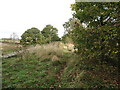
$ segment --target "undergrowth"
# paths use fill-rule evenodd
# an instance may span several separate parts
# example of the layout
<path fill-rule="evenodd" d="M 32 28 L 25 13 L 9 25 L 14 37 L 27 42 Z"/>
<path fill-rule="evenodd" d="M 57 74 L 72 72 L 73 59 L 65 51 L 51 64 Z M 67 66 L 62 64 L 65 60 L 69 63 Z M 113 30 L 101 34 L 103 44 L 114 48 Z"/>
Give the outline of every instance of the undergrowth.
<path fill-rule="evenodd" d="M 118 86 L 118 72 L 117 67 L 115 67 L 108 65 L 104 63 L 96 63 L 96 65 L 93 59 L 86 60 L 88 59 L 74 53 L 64 52 L 63 48 L 52 44 L 48 44 L 48 45 L 41 46 L 37 46 L 28 50 L 24 51 L 21 55 L 20 53 L 15 59 L 15 57 L 6 59 L 3 59 L 2 65 L 3 65 L 2 71 L 3 69 L 2 87 L 5 88 L 98 88 L 102 89 L 107 88 L 117 88 Z"/>

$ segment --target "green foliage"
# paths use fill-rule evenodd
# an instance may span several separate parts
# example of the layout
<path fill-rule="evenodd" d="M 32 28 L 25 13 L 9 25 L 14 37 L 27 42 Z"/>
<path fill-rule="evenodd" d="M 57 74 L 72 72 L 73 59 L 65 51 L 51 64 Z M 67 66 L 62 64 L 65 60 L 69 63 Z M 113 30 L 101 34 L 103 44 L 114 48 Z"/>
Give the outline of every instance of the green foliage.
<path fill-rule="evenodd" d="M 101 59 L 102 61 L 106 61 L 114 65 L 118 65 L 119 55 L 118 57 L 119 49 L 119 39 L 120 41 L 119 34 L 120 34 L 119 29 L 119 5 L 120 3 L 90 3 L 76 2 L 76 3 L 72 5 L 72 10 L 73 10 L 76 12 L 72 15 L 75 17 L 80 20 L 81 23 L 85 23 L 87 26 L 87 28 L 85 28 L 81 25 L 79 24 L 73 23 L 73 29 L 70 33 L 75 45 L 78 50 L 78 53 L 86 57 L 87 55 L 88 59 L 95 57 L 97 61 L 97 59 Z M 89 56 L 91 55 L 92 52 L 93 54 L 93 56 Z"/>
<path fill-rule="evenodd" d="M 71 25 L 72 18 L 71 17 L 68 21 L 63 24 L 64 29 L 65 31 L 64 30 L 64 35 L 62 37 L 62 41 L 65 43 L 73 43 L 73 41 L 71 37 L 70 32 L 72 30 Z"/>
<path fill-rule="evenodd" d="M 68 22 L 72 20 L 72 18 L 70 18 L 69 21 L 64 23 L 63 26 L 65 30 L 65 32 L 68 31 L 70 28 L 70 22 Z M 67 33 L 65 33 L 65 34 L 66 34 Z"/>
<path fill-rule="evenodd" d="M 116 2 L 112 3 L 114 2 L 106 3 L 103 2 L 99 3 L 94 3 L 96 2 L 92 3 L 93 2 L 89 3 L 81 2 L 76 2 L 76 3 L 72 5 L 72 10 L 76 11 L 75 12 L 73 16 L 77 18 L 83 23 L 85 23 L 89 25 L 87 26 L 93 27 L 97 27 L 105 25 L 114 25 L 114 24 L 119 22 L 117 22 L 119 19 L 119 10 L 120 2 Z"/>
<path fill-rule="evenodd" d="M 72 39 L 69 34 L 66 34 L 62 36 L 62 41 L 65 43 L 73 43 Z"/>
<path fill-rule="evenodd" d="M 61 39 L 58 37 L 58 33 L 57 35 L 58 31 L 56 27 L 55 29 L 52 25 L 46 25 L 46 26 L 41 32 L 45 38 L 45 42 L 49 43 L 50 42 L 55 41 L 59 41 Z"/>
<path fill-rule="evenodd" d="M 26 45 L 37 44 L 42 44 L 44 42 L 44 38 L 39 29 L 35 28 L 30 28 L 32 29 L 29 29 L 22 34 L 21 39 L 21 43 Z"/>

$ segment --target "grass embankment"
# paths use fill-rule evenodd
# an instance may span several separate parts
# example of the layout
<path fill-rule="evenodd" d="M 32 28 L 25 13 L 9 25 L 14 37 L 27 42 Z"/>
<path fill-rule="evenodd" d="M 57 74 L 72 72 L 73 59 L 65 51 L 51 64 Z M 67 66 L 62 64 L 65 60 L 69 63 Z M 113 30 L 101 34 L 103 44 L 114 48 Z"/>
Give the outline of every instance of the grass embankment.
<path fill-rule="evenodd" d="M 104 63 L 95 63 L 93 59 L 93 61 L 89 61 L 82 57 L 73 53 L 67 52 L 65 52 L 62 46 L 64 45 L 49 44 L 48 45 L 38 46 L 34 47 L 36 48 L 32 48 L 28 51 L 26 51 L 22 54 L 17 56 L 19 57 L 15 58 L 11 58 L 3 60 L 3 79 L 2 84 L 3 82 L 3 88 L 96 88 L 94 87 L 101 88 L 117 88 L 118 86 L 118 81 L 117 68 L 106 64 Z"/>

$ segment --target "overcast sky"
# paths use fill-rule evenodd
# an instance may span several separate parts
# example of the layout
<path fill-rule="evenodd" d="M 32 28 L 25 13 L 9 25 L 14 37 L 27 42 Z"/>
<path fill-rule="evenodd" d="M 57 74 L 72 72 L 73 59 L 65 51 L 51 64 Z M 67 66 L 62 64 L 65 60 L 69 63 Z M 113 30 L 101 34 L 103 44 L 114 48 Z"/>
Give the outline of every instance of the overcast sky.
<path fill-rule="evenodd" d="M 7 37 L 9 38 L 12 33 L 14 32 L 19 35 L 19 38 L 24 32 L 24 31 L 33 27 L 35 27 L 41 30 L 48 24 L 50 24 L 57 28 L 59 31 L 58 33 L 60 37 L 63 35 L 64 31 L 64 29 L 62 25 L 64 24 L 64 22 L 68 21 L 68 19 L 72 17 L 72 12 L 70 7 L 70 3 L 71 4 L 75 2 L 75 0 L 0 0 L 0 38 Z"/>

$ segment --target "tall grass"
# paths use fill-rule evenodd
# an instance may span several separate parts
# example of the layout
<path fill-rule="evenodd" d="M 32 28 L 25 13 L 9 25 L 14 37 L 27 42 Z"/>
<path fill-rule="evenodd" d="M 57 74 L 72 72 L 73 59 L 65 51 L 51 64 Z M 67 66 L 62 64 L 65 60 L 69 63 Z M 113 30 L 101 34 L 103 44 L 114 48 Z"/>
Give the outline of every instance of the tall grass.
<path fill-rule="evenodd" d="M 55 44 L 56 43 L 51 43 L 49 44 L 41 45 L 37 45 L 34 47 L 30 49 L 29 48 L 29 53 L 34 54 L 36 57 L 41 59 L 46 58 L 50 58 L 54 56 L 60 57 L 63 56 L 63 47 L 58 45 L 61 43 Z"/>

